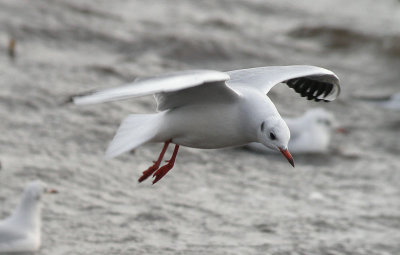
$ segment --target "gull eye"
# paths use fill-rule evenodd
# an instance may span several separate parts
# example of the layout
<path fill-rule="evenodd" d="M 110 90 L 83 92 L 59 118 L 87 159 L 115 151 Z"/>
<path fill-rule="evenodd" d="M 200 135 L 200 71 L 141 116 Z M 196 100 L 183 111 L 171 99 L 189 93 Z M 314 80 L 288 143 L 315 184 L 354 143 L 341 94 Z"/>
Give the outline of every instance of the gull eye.
<path fill-rule="evenodd" d="M 269 136 L 270 134 L 270 139 L 273 140 L 277 139 L 275 138 L 277 137 L 273 134 L 275 133 L 270 132 Z"/>
<path fill-rule="evenodd" d="M 331 122 L 329 120 L 323 119 L 318 119 L 317 122 L 324 125 L 329 126 L 331 125 Z"/>
<path fill-rule="evenodd" d="M 261 131 L 264 132 L 265 126 L 265 122 L 266 121 L 262 122 L 261 127 Z"/>

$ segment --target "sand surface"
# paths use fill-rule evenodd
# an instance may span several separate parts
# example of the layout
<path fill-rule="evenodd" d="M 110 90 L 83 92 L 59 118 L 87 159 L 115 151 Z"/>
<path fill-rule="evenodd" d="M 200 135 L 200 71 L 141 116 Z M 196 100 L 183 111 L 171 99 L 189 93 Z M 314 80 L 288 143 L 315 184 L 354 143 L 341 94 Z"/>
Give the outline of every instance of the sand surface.
<path fill-rule="evenodd" d="M 39 178 L 61 192 L 56 196 L 46 197 L 43 213 L 43 241 L 39 254 L 327 254 L 400 254 L 400 114 L 354 99 L 357 95 L 387 95 L 400 91 L 400 2 L 395 0 L 315 1 L 212 1 L 42 0 L 0 0 L 0 205 L 0 216 L 5 217 L 17 203 L 23 187 L 30 180 Z M 336 118 L 351 131 L 346 135 L 334 134 L 332 146 L 342 149 L 343 154 L 295 156 L 296 168 L 292 168 L 282 156 L 256 154 L 240 149 L 209 150 L 181 149 L 174 169 L 153 187 L 149 181 L 138 185 L 137 179 L 157 156 L 162 146 L 158 144 L 143 146 L 134 152 L 109 161 L 103 160 L 103 153 L 122 119 L 130 113 L 154 112 L 155 104 L 151 96 L 134 100 L 82 107 L 63 104 L 68 96 L 97 88 L 117 86 L 138 77 L 178 70 L 204 68 L 226 70 L 259 66 L 288 64 L 312 64 L 331 69 L 340 76 L 343 87 L 340 99 L 329 104 L 308 102 L 284 86 L 277 87 L 269 94 L 283 116 L 296 116 L 313 107 L 323 107 L 334 113 Z M 15 59 L 8 57 L 7 46 L 10 38 L 16 39 Z"/>

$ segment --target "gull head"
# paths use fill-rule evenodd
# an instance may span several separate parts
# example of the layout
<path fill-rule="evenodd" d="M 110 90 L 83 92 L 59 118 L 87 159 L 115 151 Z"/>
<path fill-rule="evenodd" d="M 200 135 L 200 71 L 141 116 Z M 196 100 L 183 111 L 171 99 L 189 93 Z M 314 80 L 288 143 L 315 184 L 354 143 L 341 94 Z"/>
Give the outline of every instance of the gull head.
<path fill-rule="evenodd" d="M 47 187 L 47 185 L 41 181 L 37 180 L 36 181 L 30 182 L 26 187 L 24 193 L 24 197 L 26 200 L 35 201 L 40 201 L 42 197 L 43 194 L 52 194 L 57 193 L 57 191 L 53 189 Z"/>
<path fill-rule="evenodd" d="M 47 185 L 42 182 L 37 180 L 29 183 L 26 187 L 22 196 L 22 198 L 14 213 L 12 217 L 19 225 L 27 227 L 25 228 L 35 229 L 35 231 L 40 231 L 40 219 L 42 203 L 41 202 L 43 195 L 49 193 L 57 193 L 57 191 L 53 189 L 48 188 Z"/>
<path fill-rule="evenodd" d="M 288 127 L 284 120 L 279 116 L 274 116 L 264 119 L 260 124 L 257 134 L 258 138 L 258 142 L 262 143 L 265 146 L 271 149 L 280 151 L 286 158 L 294 168 L 294 162 L 292 157 L 288 149 L 288 145 L 290 138 L 290 132 Z"/>

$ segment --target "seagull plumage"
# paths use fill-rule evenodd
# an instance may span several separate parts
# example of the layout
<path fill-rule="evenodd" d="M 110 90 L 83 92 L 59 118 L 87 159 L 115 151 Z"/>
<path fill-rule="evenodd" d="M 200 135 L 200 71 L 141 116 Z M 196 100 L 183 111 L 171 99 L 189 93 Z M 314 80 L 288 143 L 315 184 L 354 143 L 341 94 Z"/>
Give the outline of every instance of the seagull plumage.
<path fill-rule="evenodd" d="M 36 181 L 29 183 L 25 189 L 20 202 L 16 208 L 12 215 L 0 222 L 0 254 L 5 254 L 17 252 L 33 252 L 39 249 L 41 242 L 41 211 L 42 207 L 41 198 L 44 193 L 55 193 L 55 190 L 47 188 L 45 184 L 40 181 Z"/>
<path fill-rule="evenodd" d="M 290 137 L 289 129 L 279 114 L 275 106 L 266 94 L 275 84 L 284 83 L 309 100 L 321 101 L 333 101 L 340 93 L 339 78 L 332 72 L 323 68 L 312 66 L 271 66 L 237 70 L 226 72 L 222 72 L 211 70 L 198 70 L 178 72 L 137 80 L 124 86 L 95 92 L 73 98 L 73 102 L 78 105 L 100 103 L 131 98 L 148 95 L 154 95 L 157 102 L 158 113 L 152 114 L 138 114 L 128 116 L 122 123 L 106 152 L 106 157 L 113 157 L 149 142 L 157 142 L 164 143 L 163 149 L 157 161 L 147 170 L 143 172 L 140 182 L 152 174 L 155 178 L 154 183 L 163 177 L 173 166 L 180 145 L 190 147 L 208 149 L 242 145 L 252 142 L 258 142 L 272 149 L 281 151 L 290 163 L 294 166 L 293 160 L 288 150 L 288 144 Z M 170 142 L 176 145 L 172 156 L 168 163 L 160 168 L 161 161 Z"/>

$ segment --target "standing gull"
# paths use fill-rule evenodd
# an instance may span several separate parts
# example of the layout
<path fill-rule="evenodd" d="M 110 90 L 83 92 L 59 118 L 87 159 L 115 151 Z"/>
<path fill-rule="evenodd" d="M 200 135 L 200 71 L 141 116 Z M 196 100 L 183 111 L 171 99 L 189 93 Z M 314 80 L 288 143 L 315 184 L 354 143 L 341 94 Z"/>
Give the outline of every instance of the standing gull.
<path fill-rule="evenodd" d="M 340 89 L 338 77 L 332 72 L 323 68 L 312 66 L 271 66 L 222 72 L 210 70 L 197 70 L 177 72 L 150 78 L 140 79 L 124 86 L 95 92 L 81 96 L 74 97 L 73 102 L 78 105 L 100 103 L 154 94 L 157 104 L 158 113 L 152 114 L 137 114 L 128 116 L 122 123 L 106 152 L 106 157 L 111 158 L 149 142 L 164 143 L 163 149 L 154 164 L 145 171 L 138 181 L 142 182 L 152 174 L 154 178 L 153 184 L 160 180 L 174 165 L 178 150 L 180 145 L 195 148 L 210 149 L 244 145 L 251 142 L 258 142 L 272 149 L 279 150 L 294 167 L 294 161 L 288 150 L 288 144 L 290 137 L 289 129 L 281 117 L 272 101 L 266 95 L 274 85 L 284 83 L 309 100 L 322 101 L 332 101 L 338 96 Z M 175 144 L 173 154 L 164 166 L 159 167 L 170 142 Z"/>
<path fill-rule="evenodd" d="M 12 215 L 0 222 L 0 254 L 31 252 L 37 251 L 39 249 L 41 241 L 41 198 L 44 193 L 56 193 L 55 190 L 46 188 L 45 184 L 39 181 L 30 182 L 26 187 L 19 205 L 17 207 Z"/>
<path fill-rule="evenodd" d="M 296 118 L 284 118 L 284 120 L 288 126 L 291 134 L 291 136 L 288 147 L 293 154 L 312 153 L 324 153 L 328 151 L 331 138 L 331 132 L 336 129 L 339 132 L 345 132 L 345 130 L 339 126 L 333 114 L 330 112 L 322 108 L 309 109 L 305 114 Z M 273 151 L 258 143 L 250 143 L 247 147 L 253 151 L 264 152 L 271 152 Z"/>

